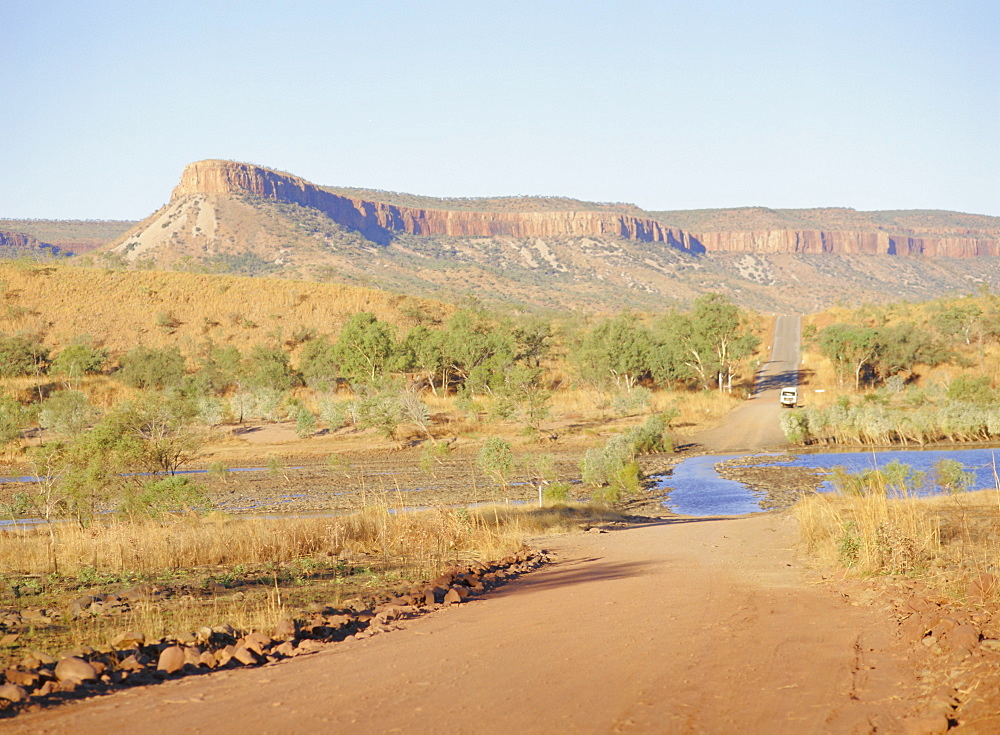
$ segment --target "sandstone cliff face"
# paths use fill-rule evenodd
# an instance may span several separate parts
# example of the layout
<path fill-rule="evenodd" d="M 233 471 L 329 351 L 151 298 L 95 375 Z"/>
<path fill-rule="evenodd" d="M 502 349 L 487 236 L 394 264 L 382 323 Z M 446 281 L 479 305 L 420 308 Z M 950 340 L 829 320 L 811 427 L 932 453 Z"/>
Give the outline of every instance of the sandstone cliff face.
<path fill-rule="evenodd" d="M 593 211 L 501 212 L 456 211 L 412 208 L 342 196 L 325 191 L 296 176 L 276 172 L 250 165 L 223 161 L 208 160 L 191 164 L 186 167 L 179 184 L 173 191 L 172 199 L 197 194 L 231 194 L 243 192 L 266 198 L 283 200 L 318 209 L 343 225 L 360 232 L 376 242 L 382 241 L 394 231 L 415 234 L 477 237 L 506 236 L 522 238 L 570 235 L 587 236 L 609 235 L 650 242 L 668 242 L 671 238 L 678 239 L 682 233 L 667 227 L 655 220 L 624 214 Z"/>
<path fill-rule="evenodd" d="M 209 159 L 188 165 L 173 193 L 172 201 L 193 195 L 225 195 L 248 193 L 268 199 L 283 200 L 318 209 L 337 222 L 376 242 L 387 243 L 396 231 L 413 234 L 476 237 L 503 236 L 519 238 L 570 236 L 612 236 L 647 242 L 659 242 L 690 252 L 873 254 L 878 255 L 968 257 L 1000 255 L 1000 231 L 988 231 L 914 236 L 891 234 L 875 230 L 862 232 L 803 230 L 746 231 L 694 233 L 670 227 L 657 220 L 623 213 L 594 211 L 494 212 L 413 208 L 339 195 L 322 189 L 298 177 L 247 164 Z"/>
<path fill-rule="evenodd" d="M 699 252 L 796 253 L 827 253 L 851 255 L 857 254 L 914 256 L 971 257 L 1000 255 L 1000 240 L 989 233 L 968 236 L 914 237 L 875 232 L 780 230 L 757 232 L 723 232 L 685 235 L 684 249 Z"/>
<path fill-rule="evenodd" d="M 0 231 L 0 255 L 7 257 L 20 254 L 33 255 L 61 255 L 60 249 L 48 243 L 43 242 L 32 236 L 20 232 Z"/>

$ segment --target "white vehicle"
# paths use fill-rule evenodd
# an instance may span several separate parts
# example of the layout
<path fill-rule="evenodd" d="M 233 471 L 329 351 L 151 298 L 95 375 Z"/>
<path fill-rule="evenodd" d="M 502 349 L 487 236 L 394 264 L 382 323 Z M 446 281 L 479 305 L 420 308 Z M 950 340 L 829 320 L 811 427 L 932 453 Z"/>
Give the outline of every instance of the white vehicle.
<path fill-rule="evenodd" d="M 793 387 L 786 387 L 781 389 L 780 394 L 780 402 L 782 406 L 793 408 L 797 405 L 797 388 Z"/>

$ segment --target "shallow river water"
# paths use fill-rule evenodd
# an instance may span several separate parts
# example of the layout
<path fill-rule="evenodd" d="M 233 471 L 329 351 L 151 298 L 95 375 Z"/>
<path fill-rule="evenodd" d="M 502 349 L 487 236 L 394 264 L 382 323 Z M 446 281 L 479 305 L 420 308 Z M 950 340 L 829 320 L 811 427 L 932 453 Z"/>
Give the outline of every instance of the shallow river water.
<path fill-rule="evenodd" d="M 719 477 L 714 468 L 716 464 L 741 455 L 707 455 L 688 459 L 676 466 L 671 475 L 662 476 L 657 485 L 670 493 L 662 504 L 675 513 L 692 516 L 739 515 L 762 511 L 758 496 L 749 488 L 741 483 Z M 799 454 L 789 461 L 790 454 L 756 455 L 762 457 L 774 456 L 774 465 L 782 467 L 803 467 L 823 470 L 841 466 L 853 473 L 883 467 L 894 460 L 911 466 L 914 470 L 929 473 L 934 464 L 943 458 L 960 461 L 975 477 L 972 489 L 995 488 L 994 457 L 1000 462 L 1000 449 L 972 449 L 962 450 L 948 449 L 944 450 L 903 450 L 868 452 L 839 452 Z M 819 491 L 832 491 L 832 484 L 826 480 Z"/>

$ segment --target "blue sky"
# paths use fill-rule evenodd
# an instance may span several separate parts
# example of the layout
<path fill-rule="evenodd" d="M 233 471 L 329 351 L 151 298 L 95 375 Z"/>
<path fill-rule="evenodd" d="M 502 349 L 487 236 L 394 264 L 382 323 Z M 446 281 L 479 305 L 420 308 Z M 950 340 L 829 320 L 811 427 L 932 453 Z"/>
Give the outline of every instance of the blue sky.
<path fill-rule="evenodd" d="M 368 187 L 440 196 L 561 195 L 599 201 L 629 201 L 651 210 L 745 206 L 951 209 L 1000 216 L 1000 4 L 995 1 L 856 0 L 632 2 L 293 2 L 125 2 L 0 0 L 0 84 L 6 101 L 0 122 L 0 217 L 141 219 L 166 202 L 186 163 L 205 158 L 234 158 L 292 172 L 320 184 Z"/>

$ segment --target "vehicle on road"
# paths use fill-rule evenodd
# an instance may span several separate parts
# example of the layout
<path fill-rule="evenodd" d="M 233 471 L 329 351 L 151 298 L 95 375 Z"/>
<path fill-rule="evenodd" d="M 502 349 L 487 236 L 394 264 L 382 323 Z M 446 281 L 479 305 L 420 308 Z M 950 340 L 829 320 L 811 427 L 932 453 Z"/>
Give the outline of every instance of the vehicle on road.
<path fill-rule="evenodd" d="M 782 406 L 793 408 L 797 405 L 797 387 L 786 387 L 781 389 L 780 394 L 780 402 Z"/>

